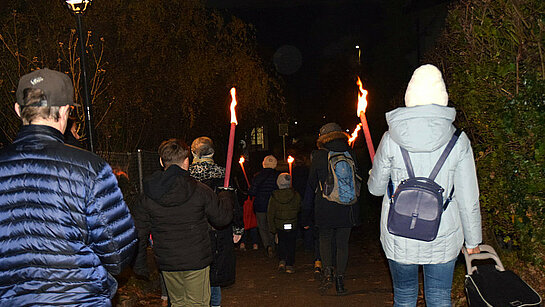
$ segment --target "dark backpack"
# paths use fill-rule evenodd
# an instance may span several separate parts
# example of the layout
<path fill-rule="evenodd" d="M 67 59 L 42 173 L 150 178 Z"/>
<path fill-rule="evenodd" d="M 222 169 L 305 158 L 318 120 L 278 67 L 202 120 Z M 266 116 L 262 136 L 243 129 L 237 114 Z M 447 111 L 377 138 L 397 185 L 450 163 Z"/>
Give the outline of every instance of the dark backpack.
<path fill-rule="evenodd" d="M 436 238 L 439 227 L 442 214 L 447 207 L 452 198 L 454 187 L 445 203 L 443 203 L 443 195 L 444 189 L 434 181 L 434 180 L 455 144 L 462 130 L 457 129 L 433 169 L 428 178 L 424 177 L 415 177 L 414 172 L 408 151 L 400 147 L 409 178 L 401 182 L 393 195 L 390 199 L 390 207 L 387 224 L 388 230 L 392 234 L 404 237 L 425 241 L 432 241 Z M 390 196 L 393 188 L 390 179 L 389 188 L 389 192 Z"/>
<path fill-rule="evenodd" d="M 324 183 L 319 182 L 322 196 L 326 199 L 332 202 L 345 205 L 352 205 L 357 202 L 360 192 L 362 178 L 357 173 L 354 160 L 348 151 L 342 152 L 338 152 L 328 151 L 328 172 L 327 177 Z"/>

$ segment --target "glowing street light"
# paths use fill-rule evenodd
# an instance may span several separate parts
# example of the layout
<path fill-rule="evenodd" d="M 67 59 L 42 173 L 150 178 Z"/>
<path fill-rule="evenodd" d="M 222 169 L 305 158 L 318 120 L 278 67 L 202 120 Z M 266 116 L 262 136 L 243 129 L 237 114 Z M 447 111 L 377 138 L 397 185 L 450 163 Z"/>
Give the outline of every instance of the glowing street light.
<path fill-rule="evenodd" d="M 65 0 L 65 3 L 69 10 L 75 15 L 77 23 L 77 29 L 80 47 L 80 67 L 83 79 L 83 102 L 85 113 L 85 123 L 87 132 L 90 152 L 94 152 L 94 136 L 92 122 L 92 118 L 91 101 L 89 87 L 89 80 L 87 72 L 86 50 L 84 37 L 82 31 L 82 25 L 81 16 L 91 4 L 92 0 Z"/>

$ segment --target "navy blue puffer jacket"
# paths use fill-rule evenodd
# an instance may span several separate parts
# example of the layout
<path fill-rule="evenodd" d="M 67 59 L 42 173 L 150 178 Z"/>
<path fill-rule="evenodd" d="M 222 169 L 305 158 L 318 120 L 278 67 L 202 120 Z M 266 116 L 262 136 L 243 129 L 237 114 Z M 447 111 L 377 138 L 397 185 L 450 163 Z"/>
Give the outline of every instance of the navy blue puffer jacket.
<path fill-rule="evenodd" d="M 136 243 L 136 237 L 133 221 L 124 202 L 115 177 L 107 163 L 92 153 L 64 144 L 62 134 L 51 126 L 29 125 L 22 128 L 13 144 L 0 151 L 0 306 L 111 306 L 110 300 L 116 292 L 117 283 L 111 274 L 118 274 L 131 259 Z"/>
<path fill-rule="evenodd" d="M 274 169 L 270 168 L 265 168 L 256 174 L 253 179 L 251 185 L 249 189 L 248 194 L 255 197 L 254 204 L 254 212 L 267 212 L 269 200 L 273 191 L 278 189 L 276 182 L 279 172 Z"/>

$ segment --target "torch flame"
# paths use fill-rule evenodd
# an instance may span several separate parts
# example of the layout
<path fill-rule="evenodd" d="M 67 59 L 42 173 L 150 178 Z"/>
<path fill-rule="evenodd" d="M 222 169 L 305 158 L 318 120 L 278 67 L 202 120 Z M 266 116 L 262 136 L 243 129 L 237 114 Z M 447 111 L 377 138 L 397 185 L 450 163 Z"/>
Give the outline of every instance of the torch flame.
<path fill-rule="evenodd" d="M 353 145 L 352 144 L 358 136 L 358 133 L 361 129 L 361 123 L 359 123 L 356 127 L 354 131 L 351 135 L 351 136 L 348 141 L 349 145 Z"/>
<path fill-rule="evenodd" d="M 294 158 L 290 155 L 289 157 L 288 155 L 287 162 L 290 164 L 294 162 Z"/>
<path fill-rule="evenodd" d="M 362 112 L 365 113 L 367 106 L 367 98 L 368 91 L 364 89 L 361 80 L 358 75 L 358 77 L 357 84 L 359 88 L 358 98 L 357 115 L 359 117 L 360 117 Z"/>
<path fill-rule="evenodd" d="M 236 117 L 235 106 L 237 105 L 236 94 L 236 90 L 234 86 L 230 91 L 231 97 L 232 97 L 232 101 L 230 106 L 231 116 L 231 120 L 230 122 L 235 124 L 236 126 L 238 123 Z"/>
<path fill-rule="evenodd" d="M 242 165 L 245 161 L 245 159 L 242 155 L 239 160 L 239 164 L 241 164 Z"/>

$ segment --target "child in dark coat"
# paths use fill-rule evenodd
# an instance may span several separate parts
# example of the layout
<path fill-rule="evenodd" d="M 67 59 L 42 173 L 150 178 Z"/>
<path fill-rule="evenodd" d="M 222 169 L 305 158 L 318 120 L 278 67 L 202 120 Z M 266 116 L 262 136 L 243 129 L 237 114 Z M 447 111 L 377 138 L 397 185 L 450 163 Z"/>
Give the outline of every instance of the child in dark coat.
<path fill-rule="evenodd" d="M 274 191 L 269 201 L 268 210 L 268 216 L 269 228 L 272 233 L 277 233 L 278 237 L 278 242 L 279 270 L 284 270 L 288 273 L 295 273 L 294 265 L 297 230 L 296 231 L 298 213 L 301 207 L 301 196 L 291 186 L 291 176 L 287 173 L 281 173 L 277 179 L 277 183 L 279 190 Z"/>

